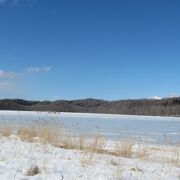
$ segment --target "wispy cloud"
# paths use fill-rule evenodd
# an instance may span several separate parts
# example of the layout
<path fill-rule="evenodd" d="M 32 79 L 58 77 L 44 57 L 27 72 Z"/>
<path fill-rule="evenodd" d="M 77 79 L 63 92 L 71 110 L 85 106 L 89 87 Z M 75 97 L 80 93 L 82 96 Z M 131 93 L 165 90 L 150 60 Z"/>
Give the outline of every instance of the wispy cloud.
<path fill-rule="evenodd" d="M 11 72 L 0 70 L 0 79 L 14 79 L 17 75 L 17 73 L 15 72 Z"/>
<path fill-rule="evenodd" d="M 51 67 L 47 66 L 43 66 L 45 67 L 31 67 L 26 69 L 25 72 L 19 72 L 21 73 L 15 72 L 0 70 L 0 80 L 10 79 L 14 79 L 19 76 L 22 75 L 29 73 L 36 73 L 47 72 L 51 70 Z"/>
<path fill-rule="evenodd" d="M 53 96 L 52 99 L 52 101 L 59 100 L 61 98 L 58 96 Z"/>
<path fill-rule="evenodd" d="M 6 3 L 10 3 L 8 4 L 13 7 L 20 3 L 21 2 L 25 2 L 29 4 L 30 3 L 31 4 L 36 3 L 39 1 L 37 0 L 0 0 L 0 5 L 2 5 Z"/>
<path fill-rule="evenodd" d="M 7 0 L 0 0 L 0 4 L 4 4 Z"/>
<path fill-rule="evenodd" d="M 4 93 L 7 96 L 17 94 L 24 88 L 23 81 L 25 77 L 23 76 L 30 76 L 35 73 L 40 73 L 47 72 L 51 70 L 51 67 L 47 66 L 43 66 L 45 67 L 34 67 L 28 68 L 24 71 L 18 72 L 14 72 L 10 71 L 0 70 L 0 95 L 2 96 Z"/>
<path fill-rule="evenodd" d="M 47 66 L 43 67 L 31 67 L 26 70 L 26 72 L 31 73 L 45 72 L 47 72 L 51 70 L 51 67 Z"/>

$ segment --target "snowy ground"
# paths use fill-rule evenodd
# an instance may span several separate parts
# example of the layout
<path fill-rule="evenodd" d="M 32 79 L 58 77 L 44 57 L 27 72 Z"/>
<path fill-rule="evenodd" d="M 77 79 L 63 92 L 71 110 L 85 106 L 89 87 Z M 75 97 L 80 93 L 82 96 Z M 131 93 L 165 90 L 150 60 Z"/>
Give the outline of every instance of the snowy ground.
<path fill-rule="evenodd" d="M 15 180 L 13 179 L 22 180 L 35 179 L 39 180 L 43 179 L 44 180 L 95 180 L 137 180 L 180 180 L 180 168 L 176 167 L 171 164 L 164 163 L 160 163 L 153 161 L 148 161 L 136 159 L 131 159 L 112 156 L 113 155 L 93 154 L 77 150 L 67 150 L 53 147 L 49 145 L 43 145 L 39 143 L 33 143 L 23 142 L 15 136 L 12 136 L 8 138 L 0 137 L 0 179 L 5 180 Z M 34 176 L 27 176 L 26 174 L 29 169 L 32 165 L 36 165 L 39 167 L 40 173 Z"/>
<path fill-rule="evenodd" d="M 86 133 L 88 138 L 94 136 L 89 136 L 89 134 L 99 133 L 107 139 L 105 147 L 106 150 L 110 151 L 115 148 L 115 142 L 118 138 L 122 140 L 127 137 L 138 137 L 140 141 L 133 140 L 132 156 L 129 158 L 119 157 L 108 154 L 99 154 L 91 153 L 86 150 L 82 151 L 78 150 L 71 150 L 54 147 L 48 144 L 44 145 L 38 142 L 23 142 L 16 136 L 4 137 L 0 136 L 0 180 L 27 180 L 31 179 L 44 180 L 126 180 L 180 180 L 180 146 L 177 144 L 180 143 L 180 118 L 164 117 L 129 116 L 119 115 L 88 114 L 72 113 L 22 112 L 20 111 L 0 111 L 0 127 L 10 127 L 17 128 L 40 124 L 47 123 L 48 126 L 52 125 L 56 125 L 56 121 L 60 122 L 65 128 L 70 129 L 75 132 Z M 27 173 L 30 167 L 37 165 L 40 172 L 34 176 L 28 176 Z M 163 140 L 165 134 L 168 144 Z"/>

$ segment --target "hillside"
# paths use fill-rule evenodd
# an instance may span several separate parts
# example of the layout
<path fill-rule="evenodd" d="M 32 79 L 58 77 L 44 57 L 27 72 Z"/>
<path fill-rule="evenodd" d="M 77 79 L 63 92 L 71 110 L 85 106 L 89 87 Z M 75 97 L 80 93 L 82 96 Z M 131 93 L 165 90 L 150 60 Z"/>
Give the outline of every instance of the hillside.
<path fill-rule="evenodd" d="M 73 100 L 71 101 L 62 100 L 54 101 L 28 101 L 20 99 L 4 99 L 0 100 L 0 110 L 13 110 L 40 111 L 45 111 L 68 112 L 76 112 L 99 113 L 117 114 L 140 115 L 153 115 L 158 116 L 156 115 L 163 116 L 180 116 L 180 97 L 175 97 L 177 98 L 170 98 L 159 100 L 149 99 L 129 100 L 109 101 L 94 99 Z"/>

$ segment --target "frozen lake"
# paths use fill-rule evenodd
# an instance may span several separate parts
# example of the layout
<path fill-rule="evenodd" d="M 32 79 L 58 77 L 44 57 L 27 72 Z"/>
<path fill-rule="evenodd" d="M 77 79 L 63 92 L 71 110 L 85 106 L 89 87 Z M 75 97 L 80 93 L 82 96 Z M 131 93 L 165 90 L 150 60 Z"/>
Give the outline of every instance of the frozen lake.
<path fill-rule="evenodd" d="M 31 112 L 13 111 L 0 111 L 0 124 L 13 124 L 16 126 L 22 126 L 30 124 L 34 121 L 38 122 L 39 121 L 49 122 L 54 121 L 60 121 L 64 127 L 74 132 L 90 135 L 98 132 L 105 137 L 113 140 L 116 139 L 133 137 L 137 141 L 148 143 L 153 143 L 166 144 L 167 138 L 171 142 L 180 143 L 180 117 L 164 117 L 142 116 L 116 115 L 101 114 L 63 113 Z"/>

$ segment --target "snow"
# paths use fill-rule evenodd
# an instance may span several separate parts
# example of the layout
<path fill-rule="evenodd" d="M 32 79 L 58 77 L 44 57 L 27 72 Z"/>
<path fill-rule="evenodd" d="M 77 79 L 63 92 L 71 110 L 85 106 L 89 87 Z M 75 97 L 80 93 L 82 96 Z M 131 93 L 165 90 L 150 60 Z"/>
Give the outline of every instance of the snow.
<path fill-rule="evenodd" d="M 161 100 L 163 98 L 156 96 L 154 96 L 147 99 Z"/>
<path fill-rule="evenodd" d="M 158 180 L 180 180 L 180 162 L 175 162 L 171 160 L 179 161 L 180 157 L 180 147 L 171 146 L 166 144 L 163 140 L 164 134 L 173 141 L 171 143 L 180 142 L 180 118 L 176 117 L 164 117 L 142 116 L 114 115 L 82 113 L 64 113 L 42 112 L 3 111 L 0 111 L 0 125 L 10 125 L 13 127 L 29 126 L 35 122 L 45 122 L 51 124 L 54 120 L 59 122 L 66 128 L 71 131 L 89 135 L 92 135 L 97 132 L 107 139 L 105 147 L 106 150 L 111 150 L 115 148 L 117 138 L 123 140 L 128 137 L 133 137 L 134 142 L 133 149 L 133 154 L 137 153 L 139 149 L 146 152 L 148 154 L 148 158 L 137 158 L 135 155 L 130 158 L 117 157 L 109 154 L 97 154 L 86 151 L 72 150 L 54 147 L 48 144 L 43 145 L 37 141 L 32 143 L 21 141 L 17 136 L 13 135 L 7 138 L 0 136 L 0 179 L 5 180 L 46 180 L 119 180 Z M 37 165 L 41 173 L 34 176 L 27 176 L 27 172 L 31 167 Z"/>
<path fill-rule="evenodd" d="M 31 179 L 42 180 L 46 179 L 49 180 L 117 180 L 133 180 L 137 179 L 138 180 L 143 179 L 150 180 L 154 180 L 158 179 L 163 180 L 178 180 L 180 177 L 180 168 L 165 163 L 161 163 L 136 159 L 132 159 L 117 157 L 110 155 L 96 154 L 92 154 L 85 152 L 77 150 L 69 150 L 53 147 L 47 144 L 45 145 L 35 142 L 37 143 L 22 142 L 17 136 L 12 136 L 8 138 L 0 137 L 0 179 L 5 180 L 12 180 L 10 179 L 19 180 Z M 32 165 L 36 165 L 39 167 L 40 173 L 34 176 L 27 176 L 26 174 L 29 169 Z"/>

